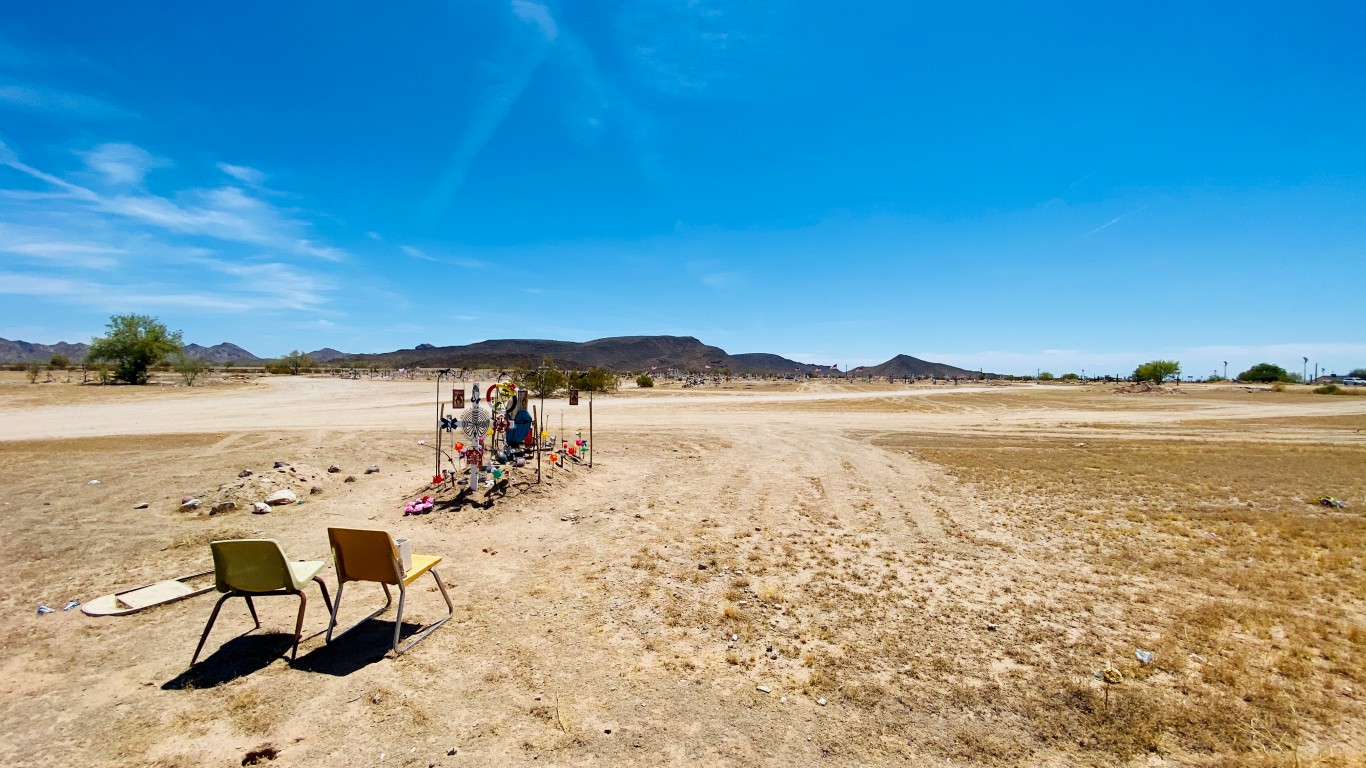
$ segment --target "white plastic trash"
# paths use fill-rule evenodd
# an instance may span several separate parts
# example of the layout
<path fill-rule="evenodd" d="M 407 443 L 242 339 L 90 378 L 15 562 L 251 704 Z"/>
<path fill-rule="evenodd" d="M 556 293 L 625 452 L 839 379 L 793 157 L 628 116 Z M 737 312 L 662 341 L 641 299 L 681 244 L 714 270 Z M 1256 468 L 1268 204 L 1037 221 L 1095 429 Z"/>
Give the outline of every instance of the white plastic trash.
<path fill-rule="evenodd" d="M 407 538 L 396 538 L 395 545 L 398 551 L 399 559 L 402 568 L 405 573 L 412 569 L 412 549 L 410 540 Z"/>

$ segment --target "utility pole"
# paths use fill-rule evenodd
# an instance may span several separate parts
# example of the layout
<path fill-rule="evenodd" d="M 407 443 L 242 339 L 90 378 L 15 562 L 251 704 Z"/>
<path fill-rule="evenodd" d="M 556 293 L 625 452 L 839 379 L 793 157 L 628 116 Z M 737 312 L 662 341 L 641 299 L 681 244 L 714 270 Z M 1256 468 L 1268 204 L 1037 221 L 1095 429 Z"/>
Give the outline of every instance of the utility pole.
<path fill-rule="evenodd" d="M 1227 361 L 1223 361 L 1223 378 L 1227 381 L 1227 367 L 1228 363 Z"/>
<path fill-rule="evenodd" d="M 1307 383 L 1307 366 L 1308 360 L 1307 356 L 1302 358 L 1303 359 L 1303 363 L 1302 382 Z"/>

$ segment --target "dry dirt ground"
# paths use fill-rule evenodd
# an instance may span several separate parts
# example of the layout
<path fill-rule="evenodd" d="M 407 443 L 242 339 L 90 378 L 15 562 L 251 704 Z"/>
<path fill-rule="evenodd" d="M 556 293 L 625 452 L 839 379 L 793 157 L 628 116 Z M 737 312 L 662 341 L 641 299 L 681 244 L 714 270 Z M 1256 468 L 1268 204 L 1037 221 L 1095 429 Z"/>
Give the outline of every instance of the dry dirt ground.
<path fill-rule="evenodd" d="M 0 763 L 11 765 L 219 766 L 706 765 L 1364 765 L 1366 757 L 1366 398 L 1190 387 L 1177 394 L 1117 394 L 1111 386 L 938 387 L 826 382 L 626 391 L 594 402 L 594 466 L 548 471 L 541 485 L 521 483 L 489 510 L 466 507 L 404 517 L 401 505 L 423 492 L 434 463 L 435 383 L 276 377 L 184 388 L 33 384 L 11 373 L 0 382 L 0 610 L 9 618 L 0 630 Z M 382 527 L 445 559 L 438 569 L 456 604 L 455 617 L 401 658 L 385 653 L 393 616 L 326 646 L 326 610 L 312 586 L 298 661 L 285 661 L 297 603 L 291 598 L 258 599 L 264 629 L 255 632 L 240 600 L 226 604 L 198 666 L 187 666 L 215 598 L 213 593 L 125 617 L 92 618 L 62 605 L 210 567 L 210 539 L 267 535 L 294 558 L 328 560 L 327 526 Z M 249 508 L 208 516 L 207 502 L 258 495 L 273 487 L 297 488 L 305 503 L 254 516 Z M 587 408 L 556 400 L 544 408 L 548 431 L 570 437 L 587 428 Z M 430 578 L 410 599 L 405 633 L 445 613 Z M 343 622 L 379 605 L 380 591 L 353 584 L 343 607 Z M 1325 492 L 1347 503 L 1343 510 L 1312 504 Z M 199 511 L 177 511 L 184 495 L 206 499 Z M 1122 680 L 1110 686 L 1095 677 L 1109 666 Z"/>

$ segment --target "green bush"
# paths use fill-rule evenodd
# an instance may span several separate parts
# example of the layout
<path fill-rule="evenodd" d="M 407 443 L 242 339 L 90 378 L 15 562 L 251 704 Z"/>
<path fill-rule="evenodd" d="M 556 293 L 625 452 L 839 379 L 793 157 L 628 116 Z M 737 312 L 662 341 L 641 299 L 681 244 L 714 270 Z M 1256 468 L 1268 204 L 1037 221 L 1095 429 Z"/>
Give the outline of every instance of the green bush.
<path fill-rule="evenodd" d="M 1330 395 L 1342 393 L 1342 390 L 1336 384 L 1330 383 L 1316 388 L 1312 391 L 1317 394 L 1324 394 Z"/>
<path fill-rule="evenodd" d="M 1267 383 L 1289 381 L 1289 375 L 1285 369 L 1270 363 L 1260 363 L 1237 375 L 1237 381 Z"/>
<path fill-rule="evenodd" d="M 650 388 L 654 386 L 654 380 L 647 374 L 642 374 L 636 378 L 636 383 L 638 387 L 646 388 Z"/>
<path fill-rule="evenodd" d="M 1133 374 L 1134 381 L 1150 381 L 1160 383 L 1170 378 L 1179 378 L 1180 372 L 1180 365 L 1178 361 L 1162 360 L 1155 360 L 1138 366 Z"/>
<path fill-rule="evenodd" d="M 93 339 L 86 357 L 91 361 L 111 361 L 116 365 L 114 375 L 116 379 L 131 384 L 146 384 L 148 380 L 148 370 L 170 355 L 183 349 L 180 331 L 170 332 L 164 324 L 151 316 L 131 314 L 111 316 L 108 326 L 109 332 L 107 336 Z"/>

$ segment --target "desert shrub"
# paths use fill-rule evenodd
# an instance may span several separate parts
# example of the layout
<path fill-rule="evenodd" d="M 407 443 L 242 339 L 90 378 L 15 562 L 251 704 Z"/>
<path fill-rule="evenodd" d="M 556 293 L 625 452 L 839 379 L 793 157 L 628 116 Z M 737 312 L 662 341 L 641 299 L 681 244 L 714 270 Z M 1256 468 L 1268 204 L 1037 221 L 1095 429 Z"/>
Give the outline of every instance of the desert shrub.
<path fill-rule="evenodd" d="M 192 387 L 196 379 L 207 370 L 208 366 L 202 359 L 186 354 L 182 351 L 173 357 L 171 363 L 174 370 L 179 373 L 186 385 Z"/>
<path fill-rule="evenodd" d="M 38 378 L 44 369 L 39 363 L 35 362 L 28 365 L 26 369 L 27 378 L 31 384 L 36 383 Z"/>
<path fill-rule="evenodd" d="M 1330 383 L 1325 385 L 1318 387 L 1312 391 L 1316 394 L 1324 394 L 1330 395 L 1342 393 L 1342 390 L 1336 384 Z"/>
<path fill-rule="evenodd" d="M 1155 360 L 1138 366 L 1133 373 L 1134 381 L 1151 381 L 1157 383 L 1173 378 L 1179 378 L 1180 372 L 1180 365 L 1178 361 L 1162 360 Z"/>
<path fill-rule="evenodd" d="M 64 370 L 70 366 L 70 359 L 63 355 L 57 354 L 52 356 L 49 362 L 50 367 L 57 370 Z"/>
<path fill-rule="evenodd" d="M 1079 375 L 1073 372 L 1069 372 L 1062 375 L 1060 378 L 1065 381 L 1075 381 L 1080 379 Z"/>
<path fill-rule="evenodd" d="M 1260 363 L 1237 375 L 1237 381 L 1267 383 L 1288 381 L 1290 377 L 1285 369 L 1270 363 Z"/>
<path fill-rule="evenodd" d="M 654 386 L 654 380 L 647 374 L 642 374 L 635 379 L 637 387 L 649 388 Z"/>
<path fill-rule="evenodd" d="M 148 370 L 171 354 L 183 348 L 180 331 L 170 332 L 165 325 L 155 318 L 145 315 L 112 315 L 108 324 L 108 336 L 92 340 L 86 359 L 94 361 L 112 361 L 115 365 L 114 378 L 130 384 L 146 384 L 148 380 Z"/>

